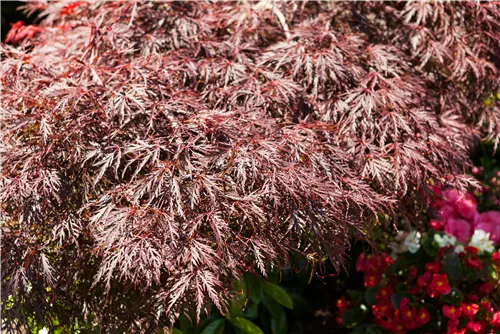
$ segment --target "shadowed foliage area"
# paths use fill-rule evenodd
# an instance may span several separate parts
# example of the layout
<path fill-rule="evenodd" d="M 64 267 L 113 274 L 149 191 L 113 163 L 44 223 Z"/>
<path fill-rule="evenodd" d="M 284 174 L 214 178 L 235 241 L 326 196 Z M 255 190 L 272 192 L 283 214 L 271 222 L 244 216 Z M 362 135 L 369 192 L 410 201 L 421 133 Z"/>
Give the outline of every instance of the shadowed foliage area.
<path fill-rule="evenodd" d="M 7 34 L 10 29 L 12 24 L 19 21 L 27 21 L 27 19 L 23 12 L 16 9 L 24 4 L 19 1 L 0 1 L 1 15 L 1 39 L 3 42 Z"/>
<path fill-rule="evenodd" d="M 37 25 L 14 24 L 1 48 L 2 111 L 2 300 L 6 327 L 18 332 L 33 319 L 50 327 L 55 313 L 59 323 L 83 322 L 92 314 L 104 331 L 148 331 L 171 324 L 181 314 L 193 309 L 195 321 L 211 303 L 225 313 L 234 279 L 251 270 L 264 275 L 269 267 L 286 265 L 291 251 L 319 258 L 327 256 L 337 270 L 341 268 L 350 239 L 360 236 L 362 228 L 384 212 L 416 223 L 415 213 L 428 204 L 429 185 L 451 185 L 463 190 L 476 182 L 464 173 L 470 164 L 468 149 L 472 136 L 480 134 L 497 144 L 500 137 L 499 87 L 500 11 L 499 3 L 349 2 L 90 2 L 33 2 L 25 5 L 27 14 L 37 12 L 42 20 Z"/>

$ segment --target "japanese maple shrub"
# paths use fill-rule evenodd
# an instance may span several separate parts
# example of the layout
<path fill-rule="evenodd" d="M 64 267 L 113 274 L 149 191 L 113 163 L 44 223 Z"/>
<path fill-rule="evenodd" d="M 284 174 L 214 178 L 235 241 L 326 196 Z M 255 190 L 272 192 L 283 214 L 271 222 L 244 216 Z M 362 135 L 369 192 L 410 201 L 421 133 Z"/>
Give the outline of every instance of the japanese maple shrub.
<path fill-rule="evenodd" d="M 211 302 L 225 313 L 233 279 L 256 267 L 264 276 L 267 265 L 284 265 L 291 250 L 328 257 L 338 268 L 351 238 L 379 212 L 415 213 L 424 204 L 429 182 L 465 188 L 472 182 L 464 173 L 470 136 L 483 130 L 484 137 L 498 143 L 500 136 L 499 111 L 500 5 L 494 2 L 426 3 L 278 2 L 46 2 L 27 3 L 26 10 L 42 18 L 36 25 L 15 24 L 1 47 L 2 175 L 2 302 L 5 327 L 17 331 L 34 319 L 38 323 L 76 323 L 94 316 L 103 330 L 150 330 L 171 323 L 181 313 L 193 310 L 197 319 Z"/>

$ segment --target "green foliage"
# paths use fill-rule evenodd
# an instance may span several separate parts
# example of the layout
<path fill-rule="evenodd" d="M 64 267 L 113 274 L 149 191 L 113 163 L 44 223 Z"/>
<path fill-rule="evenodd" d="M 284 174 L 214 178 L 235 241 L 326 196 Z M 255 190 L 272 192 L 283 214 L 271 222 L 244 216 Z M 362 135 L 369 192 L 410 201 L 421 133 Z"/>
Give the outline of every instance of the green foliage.
<path fill-rule="evenodd" d="M 215 315 L 211 317 L 203 319 L 200 326 L 193 324 L 185 317 L 181 317 L 177 323 L 176 330 L 183 334 L 258 334 L 262 333 L 279 334 L 284 334 L 288 332 L 288 325 L 289 321 L 288 314 L 292 310 L 298 314 L 302 313 L 311 312 L 311 308 L 307 301 L 298 294 L 290 293 L 278 284 L 268 282 L 278 280 L 277 275 L 272 275 L 268 281 L 265 281 L 259 276 L 246 273 L 241 280 L 235 282 L 234 288 L 238 293 L 230 302 L 229 313 L 223 317 L 215 308 L 211 310 Z"/>

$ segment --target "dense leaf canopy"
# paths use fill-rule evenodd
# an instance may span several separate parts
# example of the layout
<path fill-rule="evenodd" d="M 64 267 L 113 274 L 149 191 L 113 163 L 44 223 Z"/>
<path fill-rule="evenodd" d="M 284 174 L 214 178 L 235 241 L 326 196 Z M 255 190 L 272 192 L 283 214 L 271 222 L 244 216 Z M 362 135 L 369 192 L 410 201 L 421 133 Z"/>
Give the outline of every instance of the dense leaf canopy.
<path fill-rule="evenodd" d="M 60 322 L 73 322 L 93 312 L 106 330 L 143 330 L 173 321 L 180 313 L 193 308 L 197 317 L 210 302 L 224 311 L 233 278 L 255 267 L 264 274 L 268 264 L 285 265 L 290 250 L 328 256 L 338 267 L 351 238 L 379 212 L 402 212 L 413 210 L 416 196 L 425 196 L 429 183 L 467 187 L 468 148 L 472 135 L 479 134 L 497 142 L 500 138 L 500 77 L 500 4 L 493 2 L 428 3 L 424 2 L 213 2 L 39 2 L 29 3 L 25 10 L 38 13 L 42 19 L 36 26 L 15 25 L 1 48 L 2 174 L 2 299 L 6 327 L 24 326 L 29 312 L 35 312 L 38 321 L 57 313 Z M 12 294 L 14 305 L 6 300 Z"/>

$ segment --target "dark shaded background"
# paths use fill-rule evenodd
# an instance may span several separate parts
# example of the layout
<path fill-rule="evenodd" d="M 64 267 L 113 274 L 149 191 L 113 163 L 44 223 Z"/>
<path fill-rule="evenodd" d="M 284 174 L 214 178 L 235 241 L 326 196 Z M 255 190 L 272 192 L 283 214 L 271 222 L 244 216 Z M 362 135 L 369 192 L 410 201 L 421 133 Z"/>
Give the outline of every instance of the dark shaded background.
<path fill-rule="evenodd" d="M 1 21 L 1 41 L 3 42 L 7 34 L 10 29 L 12 24 L 18 21 L 23 21 L 28 24 L 32 22 L 35 16 L 28 18 L 24 15 L 22 11 L 16 11 L 16 8 L 23 5 L 23 2 L 19 1 L 0 1 Z"/>

